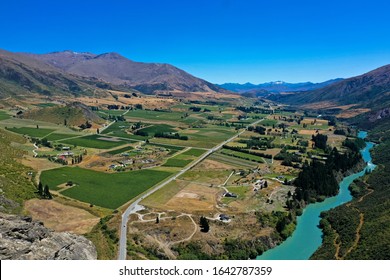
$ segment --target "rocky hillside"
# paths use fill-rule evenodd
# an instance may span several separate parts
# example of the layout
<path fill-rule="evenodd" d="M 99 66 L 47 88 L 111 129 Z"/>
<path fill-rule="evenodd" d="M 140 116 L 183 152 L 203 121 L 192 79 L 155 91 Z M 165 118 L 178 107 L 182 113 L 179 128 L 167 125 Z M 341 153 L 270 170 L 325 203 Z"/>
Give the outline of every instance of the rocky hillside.
<path fill-rule="evenodd" d="M 94 77 L 115 85 L 125 85 L 136 89 L 144 93 L 152 93 L 160 91 L 202 92 L 225 92 L 227 91 L 204 80 L 197 78 L 182 70 L 171 65 L 163 63 L 148 63 L 136 62 L 128 59 L 117 53 L 106 53 L 98 55 L 87 53 L 79 53 L 71 51 L 65 51 L 61 52 L 56 52 L 38 55 L 34 54 L 29 54 L 29 56 L 69 73 L 85 77 Z"/>
<path fill-rule="evenodd" d="M 0 212 L 0 260 L 6 260 L 10 259 L 15 260 L 92 260 L 97 258 L 97 254 L 94 246 L 91 241 L 82 236 L 69 233 L 57 233 L 45 228 L 41 222 L 35 221 L 28 217 L 23 217 L 19 216 L 2 214 Z"/>

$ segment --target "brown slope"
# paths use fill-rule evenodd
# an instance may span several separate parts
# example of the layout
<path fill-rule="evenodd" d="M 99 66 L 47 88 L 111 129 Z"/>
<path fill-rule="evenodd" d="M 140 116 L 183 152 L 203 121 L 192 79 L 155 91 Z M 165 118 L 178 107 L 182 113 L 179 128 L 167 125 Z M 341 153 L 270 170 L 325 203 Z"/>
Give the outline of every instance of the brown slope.
<path fill-rule="evenodd" d="M 362 75 L 343 80 L 319 89 L 300 93 L 282 96 L 273 96 L 272 99 L 285 103 L 295 105 L 302 105 L 327 101 L 337 105 L 358 104 L 358 107 L 365 107 L 373 109 L 377 109 L 390 104 L 390 65 L 386 65 Z"/>
<path fill-rule="evenodd" d="M 158 90 L 166 91 L 203 92 L 225 92 L 227 91 L 204 80 L 195 77 L 180 69 L 168 64 L 135 62 L 124 57 L 116 53 L 107 53 L 99 55 L 95 55 L 88 53 L 77 53 L 69 51 L 38 55 L 33 55 L 34 57 L 66 71 L 70 73 L 86 77 L 94 77 L 118 85 L 128 85 L 146 93 L 151 93 Z"/>
<path fill-rule="evenodd" d="M 32 56 L 0 50 L 0 97 L 14 97 L 27 96 L 31 93 L 36 93 L 50 96 L 53 95 L 88 95 L 93 93 L 95 86 L 99 81 L 76 76 L 68 73 L 45 62 L 37 59 Z"/>

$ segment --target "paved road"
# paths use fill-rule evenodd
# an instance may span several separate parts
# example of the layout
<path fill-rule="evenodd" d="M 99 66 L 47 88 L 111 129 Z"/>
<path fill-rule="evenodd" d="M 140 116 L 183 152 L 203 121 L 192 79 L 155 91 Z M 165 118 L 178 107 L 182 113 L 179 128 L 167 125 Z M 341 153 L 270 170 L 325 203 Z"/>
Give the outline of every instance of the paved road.
<path fill-rule="evenodd" d="M 135 201 L 128 207 L 122 215 L 122 219 L 120 231 L 119 252 L 118 260 L 125 260 L 127 253 L 126 249 L 127 247 L 127 232 L 128 216 L 138 211 L 143 209 L 143 206 L 139 205 L 139 204 L 143 199 L 152 194 L 163 187 L 171 182 L 192 168 L 208 156 L 213 153 L 219 149 L 224 145 L 233 140 L 240 135 L 246 131 L 246 128 L 229 139 L 219 144 L 213 148 L 208 150 L 208 151 L 195 161 L 183 169 L 178 173 L 172 176 L 165 181 L 150 190 Z M 260 119 L 255 122 L 249 125 L 254 125 L 260 122 L 263 119 Z"/>

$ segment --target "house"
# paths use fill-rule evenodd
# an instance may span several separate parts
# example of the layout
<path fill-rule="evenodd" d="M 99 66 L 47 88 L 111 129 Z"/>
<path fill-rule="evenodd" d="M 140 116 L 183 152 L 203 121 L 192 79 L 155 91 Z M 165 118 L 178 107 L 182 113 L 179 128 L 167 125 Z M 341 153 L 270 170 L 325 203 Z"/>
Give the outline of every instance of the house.
<path fill-rule="evenodd" d="M 62 150 L 70 150 L 70 147 L 69 146 L 66 146 L 62 147 Z"/>
<path fill-rule="evenodd" d="M 239 195 L 229 192 L 225 192 L 224 196 L 226 197 L 237 198 L 238 196 Z"/>
<path fill-rule="evenodd" d="M 220 220 L 224 222 L 229 222 L 230 221 L 230 217 L 228 215 L 224 214 L 220 214 L 219 217 Z"/>

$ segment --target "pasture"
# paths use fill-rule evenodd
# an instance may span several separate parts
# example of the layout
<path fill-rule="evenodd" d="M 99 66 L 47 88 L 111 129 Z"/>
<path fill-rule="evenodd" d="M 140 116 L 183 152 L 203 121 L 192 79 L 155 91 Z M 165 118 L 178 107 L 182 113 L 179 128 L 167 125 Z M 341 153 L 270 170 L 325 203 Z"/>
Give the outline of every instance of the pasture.
<path fill-rule="evenodd" d="M 80 137 L 76 138 L 68 139 L 61 141 L 61 143 L 77 146 L 100 149 L 108 149 L 120 146 L 125 144 L 129 142 L 127 141 L 116 138 L 109 137 L 104 135 L 90 135 L 88 136 Z"/>
<path fill-rule="evenodd" d="M 61 194 L 88 203 L 111 209 L 115 209 L 119 207 L 135 197 L 171 175 L 172 173 L 164 171 L 160 171 L 148 169 L 135 171 L 116 173 L 112 174 L 100 172 L 74 167 L 63 167 L 42 172 L 40 179 L 43 185 L 48 185 L 51 190 L 60 190 Z M 58 186 L 71 180 L 76 185 L 72 187 L 64 187 L 63 189 Z"/>
<path fill-rule="evenodd" d="M 4 111 L 0 111 L 0 121 L 3 120 L 5 120 L 11 118 L 11 116 L 5 112 Z"/>
<path fill-rule="evenodd" d="M 16 133 L 24 135 L 27 135 L 31 137 L 42 138 L 55 130 L 51 129 L 44 128 L 28 127 L 22 127 L 18 128 L 15 127 L 11 128 L 6 128 L 9 130 Z"/>

